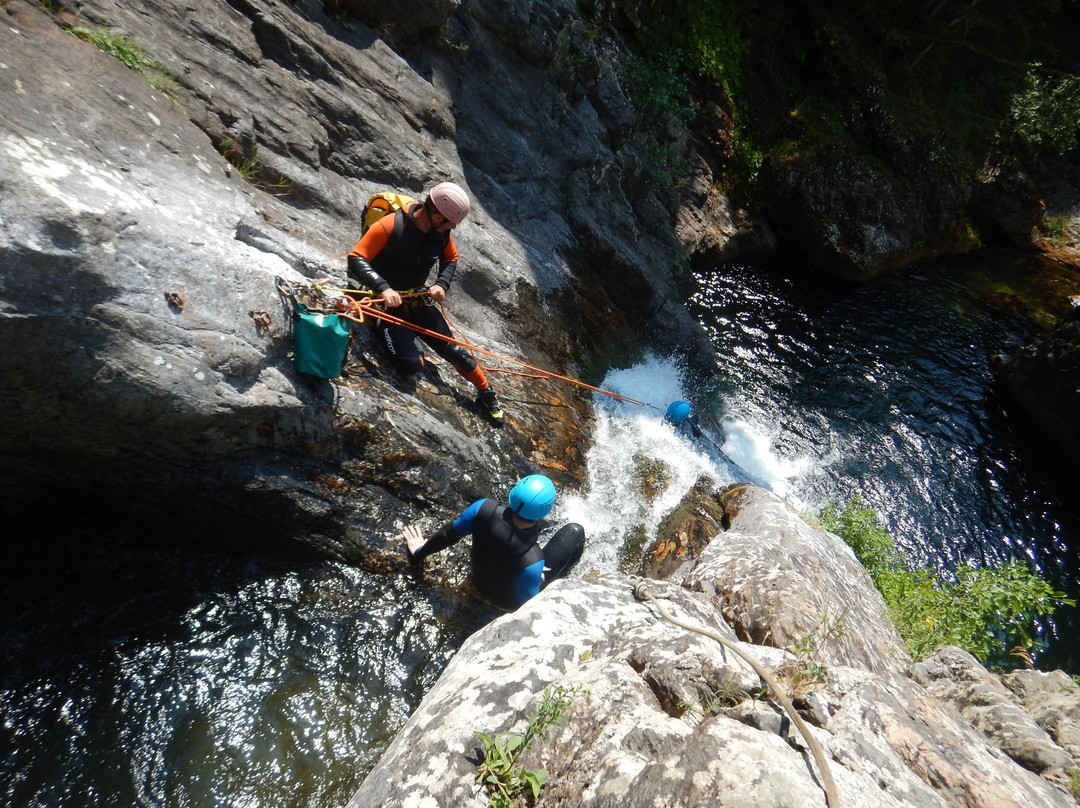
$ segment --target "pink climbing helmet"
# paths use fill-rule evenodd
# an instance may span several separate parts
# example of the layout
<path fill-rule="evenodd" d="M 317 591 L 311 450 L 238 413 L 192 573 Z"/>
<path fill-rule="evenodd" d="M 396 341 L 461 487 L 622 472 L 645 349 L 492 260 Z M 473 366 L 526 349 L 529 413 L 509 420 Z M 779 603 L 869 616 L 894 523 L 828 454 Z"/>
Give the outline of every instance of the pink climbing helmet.
<path fill-rule="evenodd" d="M 465 191 L 457 184 L 450 182 L 443 182 L 434 186 L 429 193 L 429 197 L 432 203 L 444 217 L 455 225 L 460 224 L 466 217 L 470 210 L 470 201 Z"/>

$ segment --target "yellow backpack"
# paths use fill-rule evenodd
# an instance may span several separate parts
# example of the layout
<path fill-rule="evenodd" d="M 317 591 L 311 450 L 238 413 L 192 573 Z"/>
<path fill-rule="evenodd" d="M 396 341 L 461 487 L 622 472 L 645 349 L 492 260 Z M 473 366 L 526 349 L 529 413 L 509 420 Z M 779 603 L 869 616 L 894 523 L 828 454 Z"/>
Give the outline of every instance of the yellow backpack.
<path fill-rule="evenodd" d="M 390 191 L 384 191 L 372 195 L 365 206 L 362 217 L 362 229 L 361 234 L 366 233 L 371 226 L 385 215 L 394 213 L 406 207 L 415 200 L 410 196 Z"/>

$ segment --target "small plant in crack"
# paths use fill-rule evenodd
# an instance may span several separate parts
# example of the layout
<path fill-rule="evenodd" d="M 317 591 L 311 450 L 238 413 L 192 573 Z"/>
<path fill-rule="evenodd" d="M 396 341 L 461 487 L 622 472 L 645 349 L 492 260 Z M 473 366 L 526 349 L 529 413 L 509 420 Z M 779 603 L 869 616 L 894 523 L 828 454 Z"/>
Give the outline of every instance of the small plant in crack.
<path fill-rule="evenodd" d="M 483 746 L 483 755 L 476 782 L 487 790 L 491 808 L 512 808 L 518 795 L 525 793 L 535 802 L 548 777 L 546 769 L 530 770 L 523 767 L 522 758 L 535 742 L 546 742 L 549 729 L 563 726 L 575 698 L 588 692 L 577 687 L 569 688 L 560 685 L 546 688 L 541 702 L 529 718 L 524 732 L 476 733 Z"/>

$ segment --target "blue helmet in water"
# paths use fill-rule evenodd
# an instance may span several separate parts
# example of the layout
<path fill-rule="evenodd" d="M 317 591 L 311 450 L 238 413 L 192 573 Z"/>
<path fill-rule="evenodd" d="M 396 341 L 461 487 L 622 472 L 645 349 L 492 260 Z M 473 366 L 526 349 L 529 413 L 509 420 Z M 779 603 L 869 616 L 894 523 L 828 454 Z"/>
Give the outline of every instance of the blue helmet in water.
<path fill-rule="evenodd" d="M 509 505 L 516 515 L 525 520 L 536 521 L 547 515 L 553 507 L 556 496 L 556 490 L 550 479 L 543 475 L 535 474 L 524 477 L 511 490 L 509 496 Z"/>
<path fill-rule="evenodd" d="M 691 407 L 689 403 L 685 401 L 680 400 L 671 403 L 668 407 L 665 415 L 666 419 L 673 423 L 681 423 L 691 416 Z"/>

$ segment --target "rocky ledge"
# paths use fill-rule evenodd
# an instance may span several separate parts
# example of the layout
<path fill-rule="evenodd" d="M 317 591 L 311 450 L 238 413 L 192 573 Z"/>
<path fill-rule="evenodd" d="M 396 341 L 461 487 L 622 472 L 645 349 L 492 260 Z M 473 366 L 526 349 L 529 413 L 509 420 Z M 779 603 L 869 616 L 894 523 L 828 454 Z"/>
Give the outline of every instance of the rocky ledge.
<path fill-rule="evenodd" d="M 487 625 L 465 643 L 348 805 L 487 806 L 488 798 L 476 781 L 484 746 L 477 733 L 521 731 L 548 691 L 570 695 L 565 721 L 529 747 L 521 762 L 524 769 L 548 772 L 538 805 L 595 807 L 699 805 L 890 808 L 1075 806 L 1069 787 L 1080 750 L 1080 689 L 1062 672 L 1021 671 L 997 677 L 958 648 L 945 648 L 920 663 L 911 664 L 866 573 L 840 538 L 811 526 L 769 491 L 743 485 L 722 493 L 728 528 L 710 542 L 696 562 L 666 581 L 605 574 L 558 582 L 521 608 Z M 779 704 L 788 697 L 824 756 L 824 773 L 803 736 Z M 780 694 L 773 692 L 743 655 L 772 671 Z M 836 803 L 827 800 L 823 782 L 832 781 Z"/>

